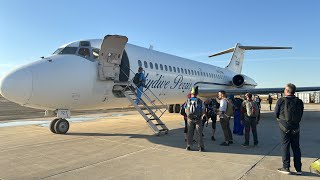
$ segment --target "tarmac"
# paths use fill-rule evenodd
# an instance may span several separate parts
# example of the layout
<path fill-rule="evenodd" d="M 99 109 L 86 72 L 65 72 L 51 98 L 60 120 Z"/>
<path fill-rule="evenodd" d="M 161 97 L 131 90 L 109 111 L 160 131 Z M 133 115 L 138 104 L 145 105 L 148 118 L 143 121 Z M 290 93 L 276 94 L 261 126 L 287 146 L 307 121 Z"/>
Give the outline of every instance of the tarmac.
<path fill-rule="evenodd" d="M 282 174 L 276 170 L 282 166 L 281 155 L 280 155 L 280 132 L 272 112 L 267 110 L 267 105 L 263 103 L 261 120 L 258 126 L 259 146 L 253 146 L 252 137 L 251 137 L 250 147 L 242 147 L 244 137 L 234 135 L 234 144 L 227 147 L 218 145 L 223 141 L 223 135 L 219 121 L 217 123 L 216 141 L 211 141 L 211 122 L 209 126 L 204 128 L 204 143 L 206 152 L 199 152 L 196 144 L 191 152 L 185 150 L 184 134 L 183 134 L 184 122 L 181 115 L 167 113 L 161 118 L 170 130 L 168 134 L 154 135 L 142 117 L 135 111 L 84 113 L 71 119 L 69 132 L 65 135 L 54 134 L 50 132 L 48 125 L 53 118 L 41 117 L 43 114 L 40 111 L 34 110 L 40 117 L 33 117 L 32 108 L 24 111 L 23 108 L 13 105 L 11 108 L 21 108 L 20 113 L 17 113 L 20 119 L 12 119 L 3 109 L 10 111 L 6 105 L 1 106 L 1 104 L 6 103 L 4 100 L 0 103 L 0 107 L 6 106 L 0 109 L 0 179 L 320 179 L 320 176 L 309 171 L 309 165 L 320 157 L 320 136 L 319 135 L 320 120 L 320 105 L 305 104 L 305 113 L 301 124 L 302 176 L 294 175 L 293 162 L 291 162 L 293 172 L 291 175 Z M 23 119 L 23 112 L 27 119 Z"/>

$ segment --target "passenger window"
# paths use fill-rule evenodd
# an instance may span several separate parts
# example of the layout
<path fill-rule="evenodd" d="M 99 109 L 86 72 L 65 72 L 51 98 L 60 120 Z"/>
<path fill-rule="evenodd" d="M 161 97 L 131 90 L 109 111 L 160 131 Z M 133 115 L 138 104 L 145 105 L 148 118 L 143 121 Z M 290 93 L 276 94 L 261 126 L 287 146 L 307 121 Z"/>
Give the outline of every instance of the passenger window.
<path fill-rule="evenodd" d="M 159 64 L 155 63 L 155 69 L 158 70 L 158 65 Z"/>
<path fill-rule="evenodd" d="M 85 57 L 85 58 L 89 58 L 90 56 L 90 52 L 88 48 L 80 48 L 78 52 L 79 55 Z"/>
<path fill-rule="evenodd" d="M 176 68 L 174 67 L 173 66 L 173 71 L 176 72 Z"/>
<path fill-rule="evenodd" d="M 184 69 L 185 74 L 187 74 L 187 69 Z"/>
<path fill-rule="evenodd" d="M 165 69 L 165 71 L 168 71 L 167 65 L 164 65 Z"/>
<path fill-rule="evenodd" d="M 180 68 L 177 67 L 177 72 L 180 73 Z"/>
<path fill-rule="evenodd" d="M 144 62 L 144 67 L 147 68 L 148 68 L 148 64 L 145 60 Z"/>
<path fill-rule="evenodd" d="M 181 72 L 183 75 L 184 71 L 183 73 L 183 68 L 181 68 Z"/>
<path fill-rule="evenodd" d="M 189 68 L 188 71 L 189 76 L 191 73 Z"/>
<path fill-rule="evenodd" d="M 150 65 L 150 69 L 153 69 L 153 65 L 151 61 L 149 64 Z"/>
<path fill-rule="evenodd" d="M 141 67 L 142 67 L 142 63 L 141 60 L 138 60 L 138 66 Z"/>
<path fill-rule="evenodd" d="M 163 70 L 163 66 L 164 65 L 160 64 L 160 70 L 164 71 Z"/>
<path fill-rule="evenodd" d="M 200 76 L 199 70 L 198 72 L 197 70 L 197 75 Z"/>
<path fill-rule="evenodd" d="M 173 67 L 169 66 L 169 71 L 172 72 L 172 68 Z"/>
<path fill-rule="evenodd" d="M 206 76 L 209 77 L 208 73 L 206 71 Z"/>
<path fill-rule="evenodd" d="M 191 69 L 191 74 L 194 75 L 193 69 L 192 71 Z"/>

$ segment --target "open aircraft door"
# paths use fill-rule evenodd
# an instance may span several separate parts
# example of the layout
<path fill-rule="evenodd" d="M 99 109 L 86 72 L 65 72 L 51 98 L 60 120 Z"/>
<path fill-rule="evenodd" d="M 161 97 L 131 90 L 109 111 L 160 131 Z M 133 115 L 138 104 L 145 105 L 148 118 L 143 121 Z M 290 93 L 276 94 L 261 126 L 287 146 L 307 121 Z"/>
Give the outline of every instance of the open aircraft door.
<path fill-rule="evenodd" d="M 99 76 L 100 80 L 110 80 L 119 81 L 120 67 L 123 52 L 128 39 L 126 36 L 114 35 L 109 35 L 105 36 L 101 46 L 101 49 L 99 53 L 99 65 L 98 63 Z"/>

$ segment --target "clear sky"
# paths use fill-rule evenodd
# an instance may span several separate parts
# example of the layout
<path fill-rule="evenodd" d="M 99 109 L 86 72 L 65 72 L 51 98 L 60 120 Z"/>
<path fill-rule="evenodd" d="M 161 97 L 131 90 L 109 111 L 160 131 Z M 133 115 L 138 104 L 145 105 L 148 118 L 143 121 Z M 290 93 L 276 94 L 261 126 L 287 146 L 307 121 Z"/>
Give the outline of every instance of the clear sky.
<path fill-rule="evenodd" d="M 223 67 L 227 65 L 231 57 L 231 53 L 213 58 L 208 58 L 207 56 L 234 46 L 238 42 L 244 45 L 275 46 L 292 46 L 293 50 L 284 50 L 246 51 L 243 73 L 255 79 L 259 87 L 282 87 L 290 81 L 298 86 L 320 86 L 319 78 L 320 74 L 320 1 L 312 0 L 296 1 L 290 0 L 275 0 L 261 1 L 253 0 L 207 1 L 181 0 L 141 1 L 119 0 L 89 1 L 79 0 L 0 0 L 0 77 L 17 66 L 37 60 L 42 56 L 46 56 L 52 53 L 61 45 L 69 42 L 83 39 L 102 38 L 108 34 L 115 34 L 126 35 L 129 39 L 129 43 L 145 47 L 152 44 L 155 50 Z"/>

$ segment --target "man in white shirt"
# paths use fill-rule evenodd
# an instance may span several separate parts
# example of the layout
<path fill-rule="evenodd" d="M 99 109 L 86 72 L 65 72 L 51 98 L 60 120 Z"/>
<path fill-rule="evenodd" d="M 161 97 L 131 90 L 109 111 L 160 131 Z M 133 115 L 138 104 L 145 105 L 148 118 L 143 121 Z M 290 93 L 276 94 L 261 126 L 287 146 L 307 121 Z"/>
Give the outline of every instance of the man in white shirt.
<path fill-rule="evenodd" d="M 226 115 L 227 108 L 228 104 L 226 96 L 226 92 L 222 90 L 223 91 L 219 91 L 218 97 L 220 100 L 220 107 L 218 111 L 218 117 L 220 120 L 221 126 L 224 133 L 224 135 L 225 141 L 219 145 L 225 146 L 229 146 L 229 144 L 233 144 L 233 140 L 232 133 L 230 127 L 230 119 L 231 117 Z"/>

